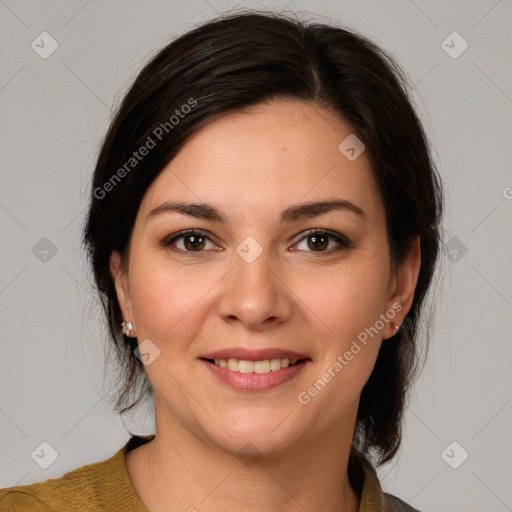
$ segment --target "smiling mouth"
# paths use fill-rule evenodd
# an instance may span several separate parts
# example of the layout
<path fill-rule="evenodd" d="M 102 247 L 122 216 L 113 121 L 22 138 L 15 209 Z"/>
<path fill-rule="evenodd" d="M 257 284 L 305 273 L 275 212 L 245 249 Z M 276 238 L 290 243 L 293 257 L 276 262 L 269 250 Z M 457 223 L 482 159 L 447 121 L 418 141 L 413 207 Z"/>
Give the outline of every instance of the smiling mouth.
<path fill-rule="evenodd" d="M 205 359 L 204 360 L 219 367 L 228 369 L 230 371 L 249 374 L 251 373 L 266 374 L 278 371 L 282 369 L 294 366 L 310 359 L 309 358 L 299 359 L 278 358 L 272 359 L 267 359 L 254 361 L 250 360 L 241 360 L 233 358 L 225 359 Z"/>

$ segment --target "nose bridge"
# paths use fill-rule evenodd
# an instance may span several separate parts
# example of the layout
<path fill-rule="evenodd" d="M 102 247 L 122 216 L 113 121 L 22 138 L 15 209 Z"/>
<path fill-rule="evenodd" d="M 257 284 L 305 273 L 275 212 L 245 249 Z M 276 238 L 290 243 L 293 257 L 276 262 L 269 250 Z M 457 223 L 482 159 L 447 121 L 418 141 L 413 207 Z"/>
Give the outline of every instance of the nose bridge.
<path fill-rule="evenodd" d="M 247 237 L 237 248 L 233 258 L 233 267 L 225 282 L 219 312 L 225 319 L 236 317 L 242 322 L 255 327 L 271 318 L 279 318 L 283 319 L 289 315 L 290 307 L 286 292 L 286 287 L 280 282 L 278 266 L 274 260 L 272 253 L 268 248 L 263 248 L 253 237 Z"/>

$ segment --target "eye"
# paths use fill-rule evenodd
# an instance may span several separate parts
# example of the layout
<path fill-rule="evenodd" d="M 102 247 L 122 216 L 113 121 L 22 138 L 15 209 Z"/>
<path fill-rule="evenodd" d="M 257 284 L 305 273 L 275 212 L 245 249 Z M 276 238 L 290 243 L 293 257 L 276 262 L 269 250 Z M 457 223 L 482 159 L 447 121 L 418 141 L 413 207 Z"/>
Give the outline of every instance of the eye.
<path fill-rule="evenodd" d="M 190 230 L 183 231 L 163 241 L 162 244 L 166 247 L 173 246 L 180 251 L 192 253 L 197 252 L 204 252 L 208 242 L 215 248 L 216 246 L 211 240 L 209 236 L 205 233 L 200 231 L 190 229 Z"/>
<path fill-rule="evenodd" d="M 307 231 L 296 246 L 301 250 L 308 252 L 315 252 L 328 255 L 343 248 L 349 248 L 353 246 L 348 238 L 338 233 L 322 229 L 314 229 Z M 180 252 L 189 254 L 205 252 L 206 249 L 220 250 L 212 241 L 208 234 L 199 230 L 190 229 L 178 233 L 162 241 L 163 247 L 169 247 Z M 300 244 L 305 244 L 307 248 L 300 248 Z M 332 247 L 332 241 L 336 244 Z M 207 247 L 209 242 L 211 246 Z"/>
<path fill-rule="evenodd" d="M 330 254 L 342 248 L 348 248 L 352 247 L 352 243 L 343 235 L 323 229 L 314 229 L 307 232 L 299 242 L 298 247 L 301 243 L 305 243 L 306 249 L 300 249 L 309 252 L 319 252 L 325 254 Z M 338 244 L 333 247 L 330 242 L 334 241 Z"/>

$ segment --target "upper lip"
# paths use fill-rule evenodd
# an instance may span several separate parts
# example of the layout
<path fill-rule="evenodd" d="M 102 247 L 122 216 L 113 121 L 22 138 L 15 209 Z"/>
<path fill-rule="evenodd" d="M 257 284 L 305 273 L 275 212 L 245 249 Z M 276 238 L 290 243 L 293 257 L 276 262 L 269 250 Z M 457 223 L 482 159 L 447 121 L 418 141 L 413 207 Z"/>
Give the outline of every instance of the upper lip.
<path fill-rule="evenodd" d="M 261 349 L 248 349 L 237 347 L 223 349 L 215 352 L 208 353 L 202 356 L 203 359 L 228 359 L 232 358 L 240 360 L 257 361 L 271 359 L 307 359 L 307 356 L 296 352 L 277 348 Z"/>

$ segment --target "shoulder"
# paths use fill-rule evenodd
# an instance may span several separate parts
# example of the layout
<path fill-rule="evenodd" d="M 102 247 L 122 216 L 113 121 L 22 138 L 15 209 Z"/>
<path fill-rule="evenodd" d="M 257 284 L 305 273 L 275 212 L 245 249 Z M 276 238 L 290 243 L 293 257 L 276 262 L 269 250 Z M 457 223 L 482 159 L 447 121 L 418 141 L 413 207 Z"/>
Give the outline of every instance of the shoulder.
<path fill-rule="evenodd" d="M 97 500 L 94 494 L 94 485 L 92 481 L 94 471 L 86 470 L 87 465 L 68 473 L 61 477 L 31 484 L 18 486 L 0 490 L 0 511 L 5 512 L 19 512 L 23 511 L 40 512 L 59 512 L 64 511 L 64 507 L 80 510 L 95 511 L 99 510 Z M 84 508 L 85 503 L 90 508 Z"/>
<path fill-rule="evenodd" d="M 386 500 L 389 512 L 420 512 L 420 511 L 412 507 L 397 497 L 387 493 L 383 493 L 385 500 Z"/>
<path fill-rule="evenodd" d="M 48 507 L 45 503 L 40 500 L 30 491 L 27 492 L 13 487 L 14 488 L 0 489 L 0 510 L 3 512 L 20 512 L 24 511 L 43 512 L 52 512 L 55 510 Z"/>
<path fill-rule="evenodd" d="M 361 489 L 361 499 L 359 512 L 420 512 L 397 497 L 383 491 L 375 469 L 367 458 L 360 452 L 353 450 L 351 453 L 352 475 L 356 484 L 359 480 L 359 486 Z"/>
<path fill-rule="evenodd" d="M 61 477 L 51 479 L 41 482 L 2 489 L 0 489 L 0 511 L 5 512 L 68 512 L 73 509 L 82 512 L 97 512 L 111 510 L 109 503 L 113 498 L 121 502 L 129 495 L 126 490 L 132 490 L 124 461 L 124 455 L 128 446 L 125 445 L 110 458 L 96 463 L 85 465 L 67 473 Z M 129 510 L 130 506 L 126 506 L 125 510 Z"/>

